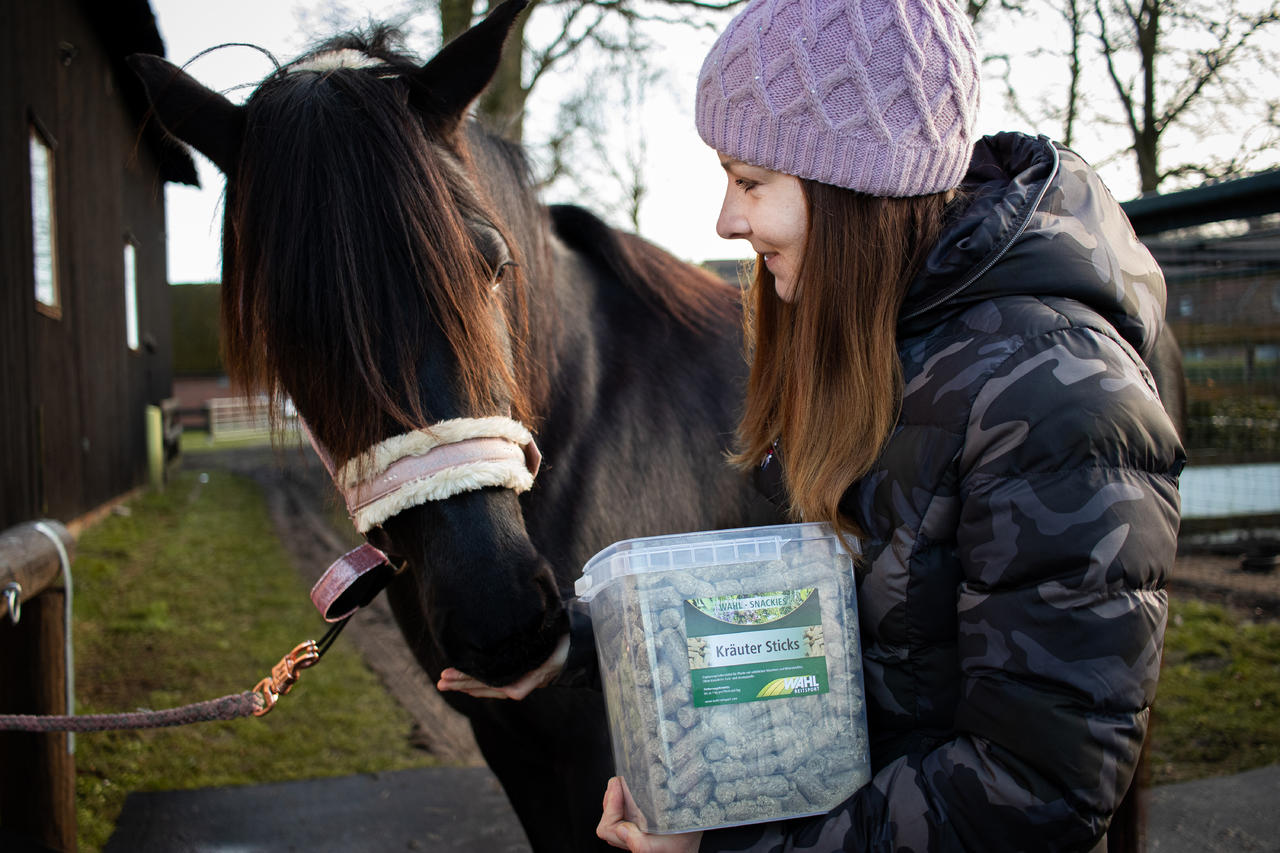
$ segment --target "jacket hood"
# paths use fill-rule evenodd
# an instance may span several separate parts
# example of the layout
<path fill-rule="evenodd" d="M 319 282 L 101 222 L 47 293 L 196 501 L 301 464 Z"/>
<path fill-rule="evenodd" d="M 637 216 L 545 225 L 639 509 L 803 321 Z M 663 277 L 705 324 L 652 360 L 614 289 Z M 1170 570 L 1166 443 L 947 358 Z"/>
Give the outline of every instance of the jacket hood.
<path fill-rule="evenodd" d="M 961 201 L 907 294 L 899 322 L 899 337 L 918 335 L 971 304 L 996 296 L 1021 295 L 1068 298 L 1084 303 L 1103 316 L 1144 358 L 1148 355 L 1163 324 L 1166 293 L 1163 275 L 1147 249 L 1138 241 L 1122 209 L 1090 167 L 1077 154 L 1048 140 L 1017 133 L 1003 133 L 978 140 L 961 191 Z"/>

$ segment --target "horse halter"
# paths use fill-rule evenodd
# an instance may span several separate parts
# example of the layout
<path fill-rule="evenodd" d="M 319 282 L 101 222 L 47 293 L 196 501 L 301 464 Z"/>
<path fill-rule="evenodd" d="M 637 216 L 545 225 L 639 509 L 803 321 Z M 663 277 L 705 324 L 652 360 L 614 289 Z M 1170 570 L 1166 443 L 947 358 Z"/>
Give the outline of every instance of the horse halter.
<path fill-rule="evenodd" d="M 461 418 L 439 422 L 428 428 L 387 438 L 330 474 L 346 502 L 349 516 L 361 534 L 405 509 L 427 501 L 443 500 L 459 493 L 492 486 L 505 487 L 521 493 L 531 488 L 542 458 L 527 427 L 509 418 L 493 416 L 481 418 Z"/>
<path fill-rule="evenodd" d="M 505 416 L 449 419 L 422 429 L 385 439 L 338 468 L 303 420 L 302 429 L 345 500 L 348 514 L 359 533 L 364 534 L 399 512 L 427 501 L 443 500 L 457 494 L 489 487 L 508 487 L 518 494 L 530 489 L 540 467 L 541 455 L 527 427 Z M 310 598 L 328 622 L 339 621 L 373 598 L 394 572 L 385 554 L 367 542 L 336 560 L 313 587 Z"/>

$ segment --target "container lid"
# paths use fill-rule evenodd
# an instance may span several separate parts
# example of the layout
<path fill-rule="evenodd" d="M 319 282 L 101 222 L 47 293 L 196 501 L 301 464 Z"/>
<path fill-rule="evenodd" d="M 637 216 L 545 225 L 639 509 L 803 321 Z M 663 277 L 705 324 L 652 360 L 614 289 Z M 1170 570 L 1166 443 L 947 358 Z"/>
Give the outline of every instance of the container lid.
<path fill-rule="evenodd" d="M 718 566 L 777 559 L 781 558 L 784 546 L 790 543 L 822 539 L 832 540 L 840 553 L 849 553 L 828 523 L 801 523 L 696 532 L 629 539 L 612 544 L 599 552 L 588 561 L 575 585 L 575 593 L 580 600 L 588 601 L 612 581 L 627 575 Z"/>

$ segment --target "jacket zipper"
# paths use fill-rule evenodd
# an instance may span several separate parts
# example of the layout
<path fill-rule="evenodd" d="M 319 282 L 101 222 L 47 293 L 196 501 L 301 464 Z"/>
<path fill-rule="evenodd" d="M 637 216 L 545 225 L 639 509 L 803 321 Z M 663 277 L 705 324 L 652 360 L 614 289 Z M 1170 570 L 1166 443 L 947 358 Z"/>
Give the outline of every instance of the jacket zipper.
<path fill-rule="evenodd" d="M 993 267 L 1007 252 L 1029 225 L 1030 217 L 1038 207 L 1059 169 L 1060 163 L 1059 153 L 1048 137 L 1042 134 L 1038 138 L 1047 144 L 1053 156 L 1053 163 L 1050 174 L 1044 179 L 1042 186 L 1030 208 L 1015 231 L 994 256 L 975 273 L 960 285 L 926 305 L 901 318 L 899 322 L 906 321 L 929 311 L 954 297 L 971 285 Z"/>

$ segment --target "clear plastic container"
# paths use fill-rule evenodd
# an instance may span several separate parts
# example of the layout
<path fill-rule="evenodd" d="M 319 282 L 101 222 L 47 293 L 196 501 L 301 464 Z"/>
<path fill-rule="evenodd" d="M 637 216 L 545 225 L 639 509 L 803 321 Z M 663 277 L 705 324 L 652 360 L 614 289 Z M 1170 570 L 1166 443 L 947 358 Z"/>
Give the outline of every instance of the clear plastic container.
<path fill-rule="evenodd" d="M 854 793 L 871 779 L 852 559 L 829 525 L 811 523 L 703 532 L 627 540 L 609 546 L 589 560 L 574 590 L 590 606 L 616 765 L 633 802 L 631 818 L 648 833 L 675 833 L 825 813 Z"/>

